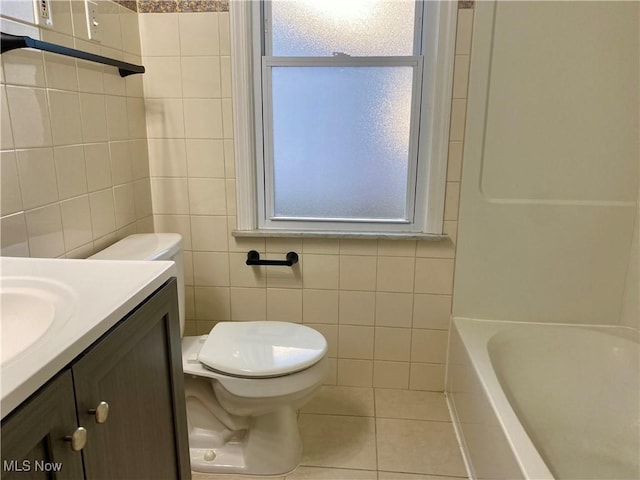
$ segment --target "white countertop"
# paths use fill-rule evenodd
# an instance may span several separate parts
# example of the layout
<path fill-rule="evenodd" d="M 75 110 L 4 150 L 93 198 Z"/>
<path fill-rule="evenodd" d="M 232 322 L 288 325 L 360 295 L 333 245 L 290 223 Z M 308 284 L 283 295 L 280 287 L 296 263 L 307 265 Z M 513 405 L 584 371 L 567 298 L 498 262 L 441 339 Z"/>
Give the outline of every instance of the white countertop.
<path fill-rule="evenodd" d="M 0 410 L 3 418 L 69 363 L 141 302 L 176 274 L 174 262 L 168 261 L 130 261 L 19 258 L 0 257 L 0 281 L 10 277 L 30 277 L 43 278 L 65 284 L 74 293 L 75 300 L 71 317 L 58 328 L 51 327 L 38 341 L 1 365 L 1 397 Z"/>

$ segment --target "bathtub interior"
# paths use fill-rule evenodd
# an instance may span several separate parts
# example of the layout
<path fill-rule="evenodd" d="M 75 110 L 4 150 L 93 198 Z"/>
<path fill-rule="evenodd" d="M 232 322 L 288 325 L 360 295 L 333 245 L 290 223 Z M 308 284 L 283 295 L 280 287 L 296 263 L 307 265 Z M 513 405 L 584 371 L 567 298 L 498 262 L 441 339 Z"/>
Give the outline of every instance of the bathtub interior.
<path fill-rule="evenodd" d="M 488 341 L 489 356 L 503 391 L 532 441 L 556 478 L 593 479 L 640 479 L 639 453 L 640 449 L 640 399 L 638 343 L 609 333 L 611 328 L 600 329 L 547 325 L 522 325 L 499 332 Z"/>
<path fill-rule="evenodd" d="M 638 332 L 617 327 L 582 327 L 490 321 L 455 318 L 450 338 L 447 378 L 447 397 L 471 478 L 511 479 L 578 478 L 640 478 L 637 473 L 639 425 L 638 420 Z M 583 347 L 584 353 L 577 354 L 578 346 Z M 534 353 L 541 358 L 531 362 Z M 541 330 L 545 338 L 535 337 Z M 560 358 L 553 359 L 553 350 Z M 593 392 L 583 391 L 588 386 Z M 558 363 L 567 368 L 558 368 Z M 573 366 L 575 373 L 568 371 Z"/>

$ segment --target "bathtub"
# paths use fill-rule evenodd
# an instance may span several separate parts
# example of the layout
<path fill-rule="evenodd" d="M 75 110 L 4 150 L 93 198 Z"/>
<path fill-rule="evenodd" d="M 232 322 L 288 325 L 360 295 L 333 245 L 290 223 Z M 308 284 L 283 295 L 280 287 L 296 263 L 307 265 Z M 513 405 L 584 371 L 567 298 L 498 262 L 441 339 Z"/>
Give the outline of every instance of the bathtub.
<path fill-rule="evenodd" d="M 474 479 L 617 479 L 640 479 L 640 402 L 638 332 L 626 327 L 507 322 L 454 318 L 451 331 L 447 372 L 447 399 L 470 477 Z"/>

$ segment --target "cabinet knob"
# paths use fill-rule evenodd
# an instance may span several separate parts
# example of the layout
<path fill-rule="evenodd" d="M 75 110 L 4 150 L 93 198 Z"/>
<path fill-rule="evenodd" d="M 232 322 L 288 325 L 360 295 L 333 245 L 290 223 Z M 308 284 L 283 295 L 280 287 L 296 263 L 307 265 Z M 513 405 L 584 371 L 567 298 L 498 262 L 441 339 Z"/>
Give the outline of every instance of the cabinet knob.
<path fill-rule="evenodd" d="M 72 435 L 66 436 L 65 435 L 64 440 L 71 443 L 71 447 L 73 451 L 78 451 L 82 450 L 85 446 L 87 441 L 87 430 L 83 427 L 78 427 L 73 433 Z"/>
<path fill-rule="evenodd" d="M 102 424 L 106 422 L 108 417 L 109 411 L 109 405 L 107 402 L 101 401 L 95 409 L 89 409 L 87 413 L 93 414 L 95 418 L 95 423 Z"/>

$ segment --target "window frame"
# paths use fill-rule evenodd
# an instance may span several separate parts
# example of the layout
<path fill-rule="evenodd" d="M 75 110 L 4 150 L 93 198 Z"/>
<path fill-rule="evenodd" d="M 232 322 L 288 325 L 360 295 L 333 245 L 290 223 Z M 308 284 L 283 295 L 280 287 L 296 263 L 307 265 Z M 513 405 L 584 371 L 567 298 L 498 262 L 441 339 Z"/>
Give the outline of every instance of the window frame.
<path fill-rule="evenodd" d="M 455 38 L 457 14 L 457 2 L 424 2 L 422 18 L 422 47 L 419 57 L 419 63 L 424 63 L 424 74 L 414 74 L 414 89 L 417 77 L 422 84 L 419 109 L 421 113 L 418 146 L 412 145 L 413 149 L 419 148 L 415 183 L 426 187 L 413 192 L 413 203 L 407 213 L 414 216 L 411 223 L 399 222 L 388 223 L 374 222 L 316 220 L 310 224 L 297 220 L 272 220 L 268 218 L 269 206 L 265 201 L 264 188 L 265 170 L 262 152 L 264 140 L 260 113 L 264 107 L 261 82 L 255 80 L 270 63 L 279 58 L 291 59 L 293 57 L 279 57 L 263 58 L 265 35 L 253 33 L 262 26 L 263 18 L 259 2 L 232 2 L 230 6 L 232 81 L 234 121 L 234 143 L 236 164 L 237 228 L 233 235 L 296 236 L 306 232 L 318 236 L 372 235 L 410 237 L 442 235 L 452 93 Z M 382 62 L 386 59 L 407 59 L 415 57 L 346 57 L 345 62 Z M 340 61 L 339 57 L 325 57 L 333 64 Z M 418 126 L 413 118 L 412 129 Z"/>

